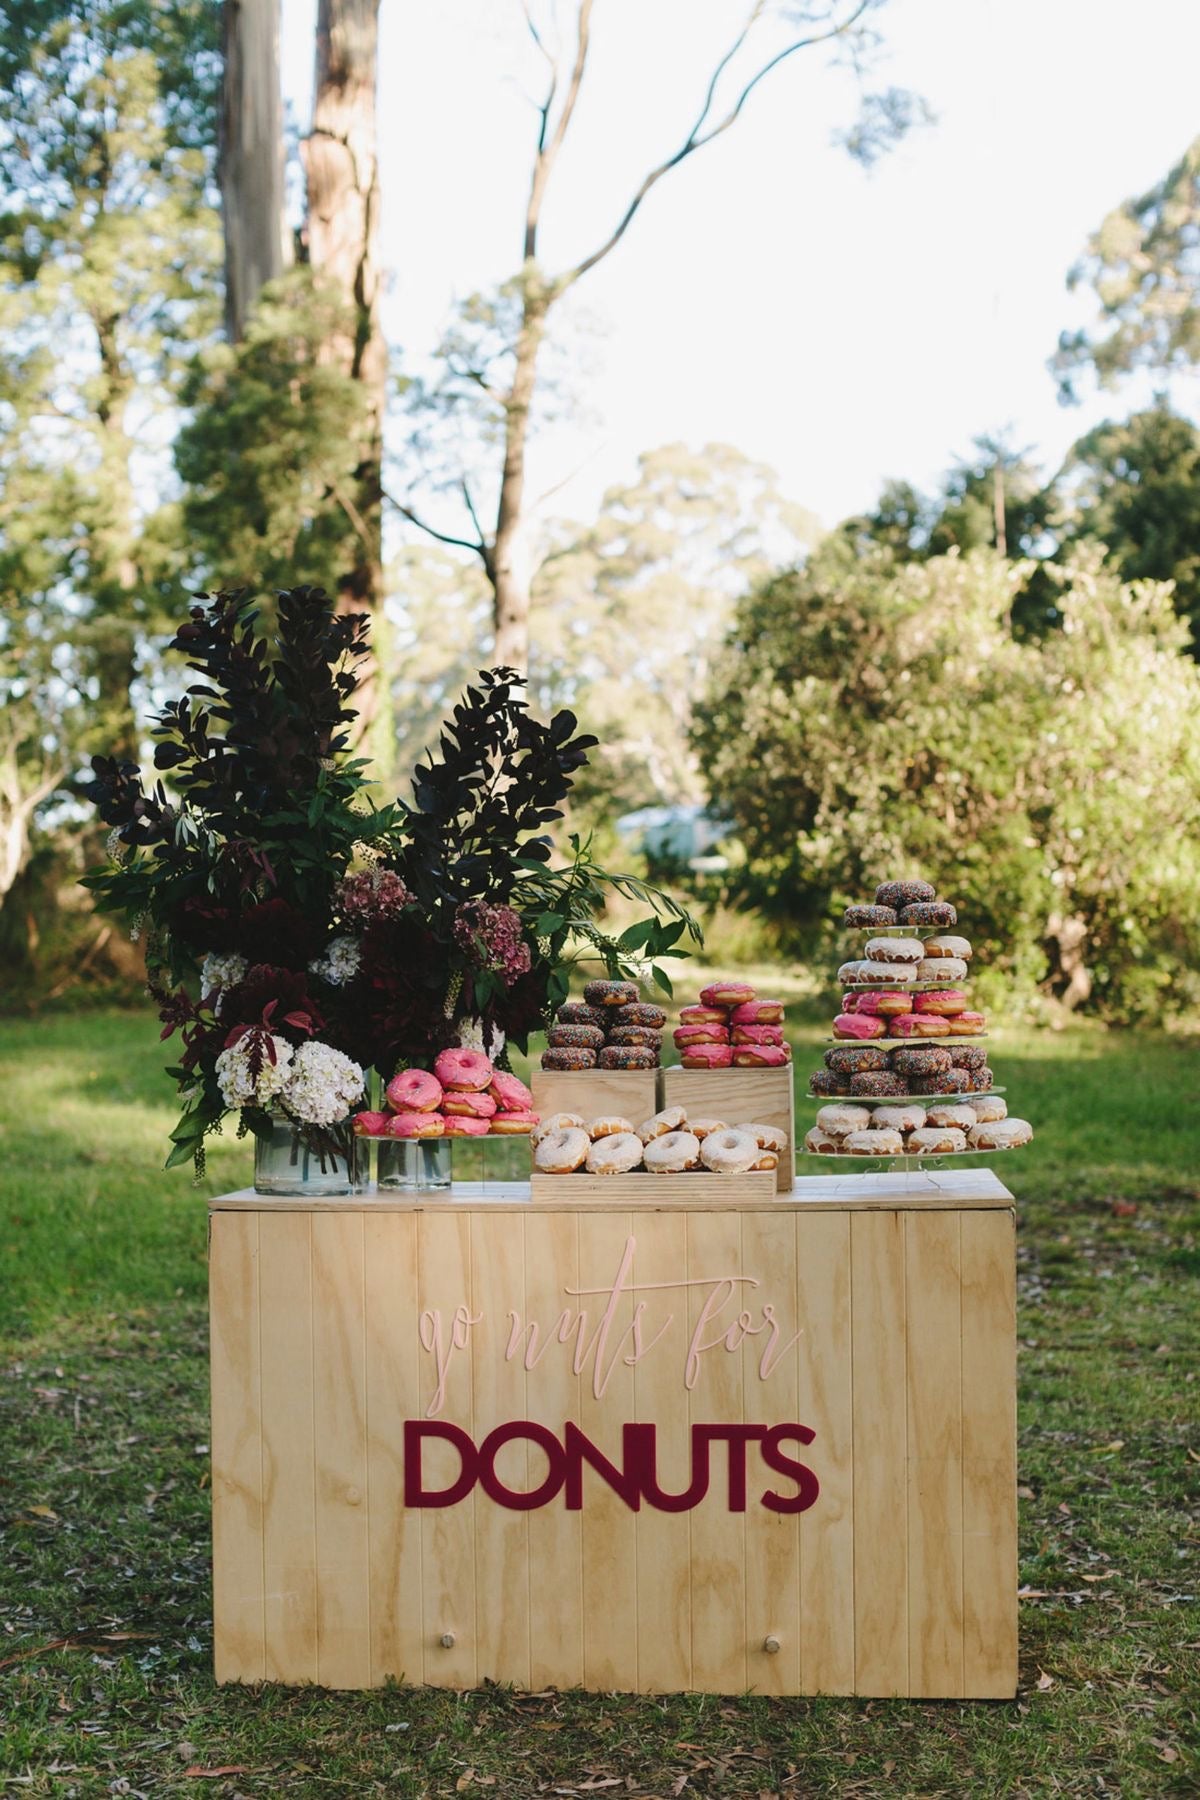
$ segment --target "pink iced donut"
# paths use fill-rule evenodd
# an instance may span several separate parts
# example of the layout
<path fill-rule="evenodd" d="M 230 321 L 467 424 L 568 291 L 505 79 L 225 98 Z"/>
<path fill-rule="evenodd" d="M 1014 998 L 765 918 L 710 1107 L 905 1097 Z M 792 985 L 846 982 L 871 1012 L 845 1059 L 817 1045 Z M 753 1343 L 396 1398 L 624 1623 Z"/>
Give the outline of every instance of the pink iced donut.
<path fill-rule="evenodd" d="M 729 1042 L 729 1029 L 726 1025 L 708 1024 L 679 1026 L 672 1034 L 676 1046 L 682 1049 L 694 1044 L 724 1044 Z"/>
<path fill-rule="evenodd" d="M 497 1113 L 490 1123 L 491 1132 L 495 1135 L 530 1135 L 540 1122 L 540 1115 L 536 1112 L 529 1110 Z"/>
<path fill-rule="evenodd" d="M 363 1110 L 352 1117 L 352 1128 L 354 1135 L 365 1137 L 378 1137 L 386 1134 L 390 1117 L 390 1113 L 367 1111 Z"/>
<path fill-rule="evenodd" d="M 919 1013 L 913 1013 L 892 1018 L 886 1021 L 889 1035 L 893 1037 L 939 1037 L 949 1035 L 950 1029 L 947 1020 L 941 1017 Z"/>
<path fill-rule="evenodd" d="M 734 1007 L 752 1001 L 756 998 L 756 991 L 750 984 L 727 980 L 718 980 L 701 990 L 699 997 L 702 1004 L 709 1007 Z"/>
<path fill-rule="evenodd" d="M 408 1069 L 394 1076 L 386 1087 L 386 1099 L 393 1112 L 431 1112 L 439 1107 L 443 1094 L 442 1083 L 428 1071 L 417 1069 Z"/>
<path fill-rule="evenodd" d="M 445 1133 L 445 1119 L 440 1113 L 407 1111 L 393 1114 L 388 1123 L 386 1135 L 391 1138 L 408 1139 L 442 1137 Z"/>
<path fill-rule="evenodd" d="M 733 1050 L 728 1044 L 693 1044 L 684 1048 L 681 1053 L 682 1066 L 686 1068 L 721 1069 L 731 1067 L 733 1060 Z"/>
<path fill-rule="evenodd" d="M 881 1017 L 855 1013 L 853 1014 L 841 1013 L 833 1021 L 833 1035 L 840 1039 L 868 1039 L 886 1036 L 886 1022 Z"/>
<path fill-rule="evenodd" d="M 448 1137 L 480 1137 L 488 1134 L 492 1124 L 489 1118 L 447 1114 L 445 1121 L 444 1135 Z"/>
<path fill-rule="evenodd" d="M 733 1066 L 738 1067 L 784 1067 L 790 1060 L 790 1051 L 787 1046 L 765 1045 L 734 1045 L 732 1052 Z"/>
<path fill-rule="evenodd" d="M 489 1059 L 480 1052 L 460 1049 L 448 1049 L 441 1052 L 435 1060 L 434 1072 L 444 1087 L 468 1091 L 480 1091 L 487 1088 L 494 1075 L 493 1065 Z"/>
<path fill-rule="evenodd" d="M 712 1024 L 723 1025 L 729 1022 L 729 1008 L 721 1006 L 692 1005 L 680 1007 L 679 1022 L 681 1026 Z"/>
<path fill-rule="evenodd" d="M 488 1091 L 496 1102 L 498 1111 L 520 1113 L 532 1109 L 533 1097 L 530 1088 L 516 1076 L 508 1072 L 495 1070 Z"/>
<path fill-rule="evenodd" d="M 779 1025 L 764 1023 L 758 1024 L 751 1023 L 732 1026 L 731 1040 L 735 1044 L 755 1044 L 780 1045 L 784 1042 L 782 1029 Z"/>
<path fill-rule="evenodd" d="M 448 1116 L 459 1116 L 484 1119 L 489 1119 L 497 1112 L 497 1103 L 490 1092 L 448 1089 L 443 1097 L 442 1110 Z"/>
<path fill-rule="evenodd" d="M 780 1000 L 758 999 L 742 1003 L 735 1007 L 731 1015 L 731 1024 L 735 1026 L 760 1025 L 773 1025 L 780 1024 L 784 1017 L 784 1005 Z"/>

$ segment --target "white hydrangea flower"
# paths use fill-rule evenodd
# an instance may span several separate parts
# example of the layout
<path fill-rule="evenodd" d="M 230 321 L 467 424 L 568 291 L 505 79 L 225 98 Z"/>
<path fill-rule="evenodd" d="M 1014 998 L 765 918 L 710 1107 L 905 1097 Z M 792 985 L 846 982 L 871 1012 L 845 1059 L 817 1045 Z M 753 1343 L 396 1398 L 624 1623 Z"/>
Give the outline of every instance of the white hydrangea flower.
<path fill-rule="evenodd" d="M 349 936 L 340 936 L 331 940 L 324 954 L 309 964 L 309 971 L 334 986 L 344 985 L 353 979 L 358 972 L 361 961 L 361 945 L 356 938 Z"/>
<path fill-rule="evenodd" d="M 247 1032 L 235 1045 L 222 1051 L 216 1061 L 216 1072 L 223 1099 L 229 1108 L 239 1108 L 249 1105 L 267 1107 L 283 1090 L 294 1055 L 292 1047 L 282 1036 L 270 1035 L 276 1061 L 265 1055 L 257 1079 L 251 1074 L 250 1059 L 254 1036 Z"/>
<path fill-rule="evenodd" d="M 459 1024 L 458 1035 L 460 1048 L 481 1053 L 493 1058 L 499 1054 L 505 1043 L 505 1033 L 493 1025 L 489 1031 L 485 1043 L 485 1028 L 482 1021 L 477 1019 L 465 1019 Z"/>
<path fill-rule="evenodd" d="M 246 973 L 248 959 L 236 953 L 221 954 L 210 953 L 205 956 L 201 968 L 200 984 L 202 996 L 237 985 Z M 220 1011 L 219 996 L 214 1010 Z"/>
<path fill-rule="evenodd" d="M 330 1046 L 317 1041 L 306 1042 L 294 1055 L 282 1098 L 289 1113 L 302 1124 L 327 1126 L 341 1122 L 365 1094 L 364 1070 L 350 1058 Z"/>

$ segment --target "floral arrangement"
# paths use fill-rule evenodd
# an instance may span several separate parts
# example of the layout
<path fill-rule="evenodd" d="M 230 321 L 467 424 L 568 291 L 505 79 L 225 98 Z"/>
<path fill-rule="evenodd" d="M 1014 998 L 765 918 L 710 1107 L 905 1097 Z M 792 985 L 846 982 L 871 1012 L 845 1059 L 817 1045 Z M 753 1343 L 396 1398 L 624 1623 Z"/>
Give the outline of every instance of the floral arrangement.
<path fill-rule="evenodd" d="M 323 589 L 298 588 L 280 594 L 269 633 L 245 590 L 198 596 L 172 642 L 196 677 L 153 724 L 157 781 L 147 786 L 135 765 L 97 757 L 87 791 L 110 829 L 107 865 L 84 878 L 101 909 L 122 913 L 145 939 L 149 991 L 158 1005 L 164 1040 L 178 1031 L 183 1050 L 171 1070 L 183 1104 L 167 1166 L 203 1159 L 204 1139 L 235 1111 L 242 1130 L 267 1131 L 273 1113 L 285 1113 L 306 1145 L 322 1154 L 345 1155 L 353 1109 L 367 1098 L 371 1068 L 386 1081 L 456 1045 L 482 1049 L 503 1068 L 507 1042 L 523 1048 L 568 994 L 572 963 L 597 961 L 614 977 L 649 976 L 670 993 L 660 957 L 686 955 L 681 940 L 701 941 L 696 922 L 669 897 L 630 876 L 609 874 L 593 862 L 588 843 L 572 835 L 569 856 L 557 863 L 547 827 L 559 819 L 575 773 L 594 744 L 567 710 L 543 724 L 530 715 L 515 671 L 489 669 L 467 690 L 412 779 L 412 801 L 374 802 L 365 762 L 349 755 L 356 664 L 367 651 L 365 617 L 341 614 Z M 602 910 L 613 892 L 646 905 L 648 915 L 615 937 L 603 930 Z"/>

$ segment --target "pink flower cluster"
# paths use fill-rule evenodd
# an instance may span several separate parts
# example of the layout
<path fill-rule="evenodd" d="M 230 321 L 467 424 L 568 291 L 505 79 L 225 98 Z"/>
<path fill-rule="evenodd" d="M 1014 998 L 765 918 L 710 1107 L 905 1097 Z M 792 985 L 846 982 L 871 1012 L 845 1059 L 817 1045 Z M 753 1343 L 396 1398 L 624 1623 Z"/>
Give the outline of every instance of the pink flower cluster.
<path fill-rule="evenodd" d="M 529 971 L 531 964 L 530 947 L 523 939 L 521 917 L 510 907 L 482 902 L 466 902 L 457 909 L 453 930 L 455 940 L 480 966 L 501 974 L 508 984 Z"/>
<path fill-rule="evenodd" d="M 344 878 L 337 891 L 335 904 L 343 920 L 364 925 L 398 917 L 412 901 L 412 895 L 399 876 L 385 869 L 364 871 Z"/>

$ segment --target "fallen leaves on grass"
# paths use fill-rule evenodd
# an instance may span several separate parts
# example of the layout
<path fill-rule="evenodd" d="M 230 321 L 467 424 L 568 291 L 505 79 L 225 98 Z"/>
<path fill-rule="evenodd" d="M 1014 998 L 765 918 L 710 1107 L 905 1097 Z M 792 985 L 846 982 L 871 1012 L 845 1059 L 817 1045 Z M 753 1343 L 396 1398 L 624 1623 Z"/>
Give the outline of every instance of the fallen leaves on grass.
<path fill-rule="evenodd" d="M 221 1765 L 210 1767 L 206 1767 L 199 1765 L 189 1765 L 183 1772 L 185 1778 L 202 1779 L 213 1779 L 235 1774 L 250 1773 L 248 1765 Z"/>

